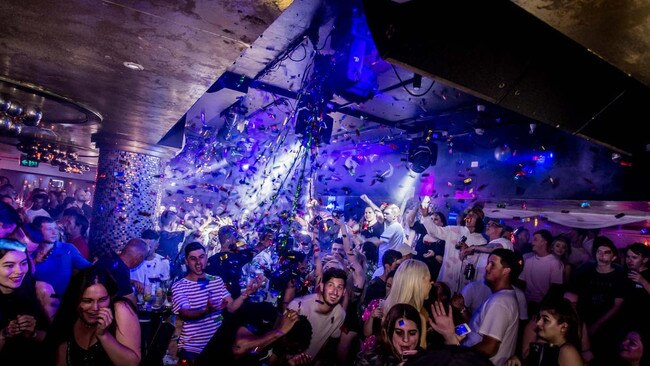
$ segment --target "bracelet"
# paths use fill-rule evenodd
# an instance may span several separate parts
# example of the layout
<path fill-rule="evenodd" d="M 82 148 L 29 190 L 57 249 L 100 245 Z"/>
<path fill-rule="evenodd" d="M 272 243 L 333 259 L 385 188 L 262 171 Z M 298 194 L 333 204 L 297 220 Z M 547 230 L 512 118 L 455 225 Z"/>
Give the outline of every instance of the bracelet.
<path fill-rule="evenodd" d="M 278 329 L 274 330 L 274 332 L 280 336 L 284 336 L 285 334 L 285 333 Z"/>

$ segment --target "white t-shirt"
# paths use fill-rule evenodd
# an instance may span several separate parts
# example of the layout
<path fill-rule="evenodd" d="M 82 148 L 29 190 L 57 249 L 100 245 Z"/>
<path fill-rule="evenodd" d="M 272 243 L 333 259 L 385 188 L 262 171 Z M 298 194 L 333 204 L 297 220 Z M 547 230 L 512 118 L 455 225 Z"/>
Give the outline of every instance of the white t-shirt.
<path fill-rule="evenodd" d="M 156 253 L 152 260 L 145 260 L 137 267 L 130 271 L 130 276 L 131 280 L 135 280 L 141 282 L 146 286 L 150 281 L 150 279 L 156 279 L 160 281 L 166 281 L 170 279 L 170 265 L 168 260 Z"/>
<path fill-rule="evenodd" d="M 303 297 L 292 300 L 288 308 L 299 312 L 299 314 L 307 317 L 312 327 L 312 336 L 309 348 L 304 352 L 313 358 L 312 359 L 316 357 L 321 349 L 330 337 L 339 338 L 341 334 L 340 328 L 343 323 L 345 316 L 345 311 L 340 304 L 337 304 L 330 313 L 324 314 L 316 312 L 318 294 L 314 293 Z"/>
<path fill-rule="evenodd" d="M 482 281 L 474 281 L 467 284 L 461 291 L 461 293 L 465 301 L 466 306 L 473 315 L 476 312 L 484 302 L 492 293 L 491 289 Z M 519 320 L 528 320 L 527 302 L 523 291 L 517 287 L 513 287 L 519 308 Z"/>
<path fill-rule="evenodd" d="M 490 253 L 476 252 L 465 259 L 464 263 L 474 263 L 476 270 L 475 281 L 483 281 L 485 276 L 485 270 L 487 266 Z M 508 240 L 504 238 L 498 238 L 491 241 L 484 246 L 493 250 L 499 248 L 503 248 L 513 250 L 513 244 Z"/>
<path fill-rule="evenodd" d="M 542 257 L 533 254 L 525 256 L 524 268 L 519 278 L 526 283 L 525 295 L 528 301 L 540 302 L 548 291 L 552 284 L 563 284 L 563 276 L 564 264 L 554 255 L 550 254 L 546 256 Z"/>
<path fill-rule="evenodd" d="M 467 347 L 471 347 L 481 342 L 484 336 L 489 336 L 501 342 L 497 353 L 489 359 L 497 366 L 503 366 L 507 359 L 515 353 L 517 338 L 519 314 L 519 308 L 514 289 L 509 290 L 501 290 L 491 295 L 473 316 L 470 325 L 472 331 L 465 339 L 462 344 Z"/>
<path fill-rule="evenodd" d="M 381 241 L 379 247 L 378 257 L 380 261 L 386 251 L 390 249 L 396 250 L 402 253 L 403 257 L 404 256 L 412 253 L 412 248 L 405 244 L 405 237 L 403 227 L 396 221 L 390 224 L 384 223 L 384 230 L 380 237 Z"/>

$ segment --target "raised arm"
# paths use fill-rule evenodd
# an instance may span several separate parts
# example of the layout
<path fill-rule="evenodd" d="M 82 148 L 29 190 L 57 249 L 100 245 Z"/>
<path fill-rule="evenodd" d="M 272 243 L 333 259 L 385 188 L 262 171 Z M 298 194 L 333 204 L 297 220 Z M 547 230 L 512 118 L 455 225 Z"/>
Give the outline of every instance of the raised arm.
<path fill-rule="evenodd" d="M 97 337 L 108 356 L 115 365 L 139 365 L 141 358 L 141 343 L 140 327 L 133 324 L 139 324 L 137 316 L 135 312 L 130 306 L 123 302 L 117 302 L 114 307 L 115 311 L 116 333 L 114 337 L 106 328 L 111 324 L 107 321 L 106 326 L 100 319 L 100 324 L 97 331 Z M 100 314 L 100 318 L 103 319 L 105 314 Z M 101 309 L 109 311 L 109 309 Z"/>
<path fill-rule="evenodd" d="M 378 222 L 383 223 L 384 221 L 384 217 L 382 212 L 379 206 L 376 205 L 373 201 L 369 199 L 367 195 L 363 194 L 360 197 L 361 201 L 362 200 L 375 211 L 376 217 Z"/>
<path fill-rule="evenodd" d="M 357 252 L 352 248 L 350 244 L 349 237 L 351 234 L 346 224 L 343 224 L 342 231 L 342 239 L 345 253 L 346 253 L 349 262 L 352 267 L 354 286 L 360 289 L 364 288 L 366 277 L 362 266 L 357 257 Z"/>
<path fill-rule="evenodd" d="M 294 310 L 288 310 L 280 317 L 280 321 L 274 329 L 266 333 L 259 336 L 256 336 L 245 327 L 240 327 L 238 331 L 232 348 L 235 356 L 240 356 L 250 352 L 254 352 L 259 349 L 263 349 L 290 331 L 298 320 L 299 316 Z"/>

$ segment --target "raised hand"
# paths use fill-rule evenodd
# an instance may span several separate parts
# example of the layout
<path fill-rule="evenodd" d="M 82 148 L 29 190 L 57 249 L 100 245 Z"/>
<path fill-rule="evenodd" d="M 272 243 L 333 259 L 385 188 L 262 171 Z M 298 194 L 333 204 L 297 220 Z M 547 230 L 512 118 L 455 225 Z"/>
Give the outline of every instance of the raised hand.
<path fill-rule="evenodd" d="M 111 309 L 107 308 L 100 308 L 97 320 L 97 329 L 96 333 L 98 336 L 105 335 L 106 331 L 113 321 L 113 315 Z"/>
<path fill-rule="evenodd" d="M 432 317 L 428 321 L 430 325 L 433 329 L 444 337 L 447 344 L 452 344 L 457 343 L 452 315 L 451 305 L 450 304 L 447 311 L 445 311 L 444 306 L 441 301 L 435 301 L 431 306 L 432 313 Z"/>
<path fill-rule="evenodd" d="M 260 274 L 258 274 L 258 276 L 253 279 L 249 282 L 245 291 L 245 293 L 249 295 L 254 293 L 258 291 L 262 286 L 265 280 L 264 276 Z"/>
<path fill-rule="evenodd" d="M 278 325 L 276 329 L 284 334 L 288 333 L 293 327 L 295 323 L 299 320 L 299 314 L 293 310 L 287 309 L 283 316 L 282 316 Z"/>

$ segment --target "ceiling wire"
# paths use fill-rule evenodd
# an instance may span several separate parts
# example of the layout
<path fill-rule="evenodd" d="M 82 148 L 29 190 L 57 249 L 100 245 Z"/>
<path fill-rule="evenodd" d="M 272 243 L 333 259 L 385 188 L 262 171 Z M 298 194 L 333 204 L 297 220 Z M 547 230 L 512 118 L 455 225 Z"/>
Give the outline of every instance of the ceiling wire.
<path fill-rule="evenodd" d="M 410 95 L 414 97 L 421 97 L 427 94 L 432 88 L 435 83 L 435 82 L 436 81 L 432 80 L 430 85 L 425 92 L 424 92 L 420 94 L 416 94 L 411 91 L 407 88 L 394 65 L 390 64 L 395 74 L 402 85 L 402 86 L 406 92 Z"/>

